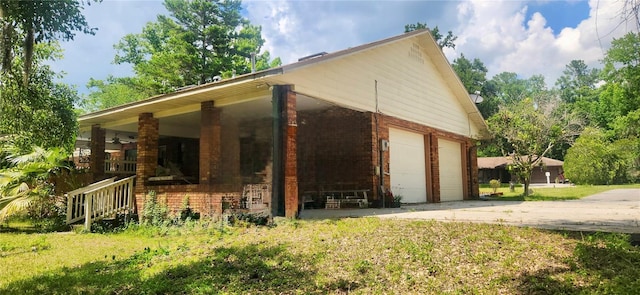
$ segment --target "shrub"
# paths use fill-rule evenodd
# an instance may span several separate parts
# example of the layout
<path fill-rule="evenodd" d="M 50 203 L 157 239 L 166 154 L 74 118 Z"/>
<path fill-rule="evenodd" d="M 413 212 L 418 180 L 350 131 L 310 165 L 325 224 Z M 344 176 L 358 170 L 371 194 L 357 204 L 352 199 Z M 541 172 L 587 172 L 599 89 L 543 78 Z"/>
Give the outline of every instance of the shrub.
<path fill-rule="evenodd" d="M 241 212 L 233 214 L 229 217 L 229 221 L 231 225 L 238 225 L 239 223 L 238 221 L 246 223 L 260 226 L 269 225 L 272 220 L 270 214 L 263 212 Z"/>
<path fill-rule="evenodd" d="M 169 211 L 165 201 L 165 203 L 159 202 L 155 191 L 149 191 L 146 196 L 144 202 L 142 213 L 142 224 L 148 225 L 159 226 L 164 224 L 169 221 L 168 212 Z"/>
<path fill-rule="evenodd" d="M 491 188 L 493 189 L 493 193 L 497 193 L 498 188 L 500 188 L 501 184 L 501 182 L 500 181 L 496 179 L 491 179 L 489 183 Z"/>
<path fill-rule="evenodd" d="M 180 220 L 183 221 L 188 220 L 186 219 L 193 220 L 199 220 L 200 218 L 200 213 L 195 212 L 190 208 L 189 197 L 190 196 L 186 195 L 185 196 L 182 201 L 182 204 L 180 214 Z"/>

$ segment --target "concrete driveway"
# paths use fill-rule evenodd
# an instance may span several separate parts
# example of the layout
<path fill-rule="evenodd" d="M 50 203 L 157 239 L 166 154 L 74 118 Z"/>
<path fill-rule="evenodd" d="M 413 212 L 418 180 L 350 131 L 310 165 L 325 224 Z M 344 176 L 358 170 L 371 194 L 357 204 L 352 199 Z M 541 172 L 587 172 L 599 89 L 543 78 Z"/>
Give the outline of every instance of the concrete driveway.
<path fill-rule="evenodd" d="M 383 209 L 339 209 L 327 210 L 323 209 L 305 210 L 301 212 L 300 217 L 306 219 L 348 217 L 361 217 L 368 216 L 384 218 L 420 219 L 429 220 L 488 223 L 502 224 L 550 229 L 560 229 L 586 231 L 598 231 L 640 234 L 640 189 L 616 189 L 577 200 L 563 201 L 532 201 L 528 202 L 506 201 L 464 201 L 433 204 L 407 205 L 401 208 Z"/>

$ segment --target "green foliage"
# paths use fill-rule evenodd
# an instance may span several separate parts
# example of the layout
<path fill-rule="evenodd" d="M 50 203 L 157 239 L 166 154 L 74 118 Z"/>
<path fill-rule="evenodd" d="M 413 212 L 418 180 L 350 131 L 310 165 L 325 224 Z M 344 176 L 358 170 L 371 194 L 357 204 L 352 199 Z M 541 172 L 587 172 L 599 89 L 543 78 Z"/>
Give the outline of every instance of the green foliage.
<path fill-rule="evenodd" d="M 141 221 L 143 225 L 159 226 L 163 226 L 170 222 L 169 210 L 165 202 L 160 202 L 155 191 L 149 191 L 145 198 L 141 216 Z"/>
<path fill-rule="evenodd" d="M 512 170 L 522 181 L 525 187 L 525 196 L 529 193 L 528 188 L 533 169 L 541 164 L 542 158 L 557 144 L 570 141 L 581 132 L 581 121 L 570 114 L 556 112 L 556 102 L 539 95 L 536 101 L 526 99 L 514 104 L 506 106 L 488 120 L 489 127 L 497 146 L 502 147 L 502 155 L 511 157 L 513 162 L 511 166 Z"/>
<path fill-rule="evenodd" d="M 90 28 L 84 16 L 81 12 L 83 1 L 71 0 L 59 0 L 55 1 L 43 0 L 33 0 L 29 1 L 0 1 L 0 51 L 2 58 L 1 67 L 3 74 L 11 73 L 14 55 L 21 55 L 21 59 L 25 61 L 23 69 L 24 76 L 22 85 L 26 86 L 30 81 L 30 77 L 35 44 L 58 40 L 68 41 L 73 39 L 76 32 L 82 32 L 86 34 L 94 34 L 96 29 Z M 22 46 L 23 50 L 19 52 L 15 49 Z"/>
<path fill-rule="evenodd" d="M 573 60 L 568 64 L 567 64 L 562 76 L 556 81 L 556 85 L 559 89 L 561 98 L 564 102 L 573 103 L 580 101 L 585 97 L 593 97 L 593 93 L 596 88 L 596 84 L 599 80 L 600 69 L 589 69 L 583 60 Z"/>
<path fill-rule="evenodd" d="M 636 161 L 638 154 L 638 142 L 627 139 L 610 142 L 601 130 L 594 128 L 587 128 L 568 151 L 565 160 L 565 174 L 568 179 L 577 184 L 615 184 L 632 182 L 636 180 L 638 167 Z"/>
<path fill-rule="evenodd" d="M 490 187 L 493 189 L 493 193 L 496 193 L 499 187 L 500 189 L 501 185 L 501 184 L 500 180 L 494 179 L 493 179 L 489 181 L 489 182 Z"/>
<path fill-rule="evenodd" d="M 231 216 L 230 221 L 230 225 L 236 225 L 241 223 L 245 223 L 251 225 L 263 226 L 272 224 L 272 219 L 269 213 L 263 212 L 239 212 L 241 213 L 236 213 Z"/>
<path fill-rule="evenodd" d="M 180 211 L 180 219 L 181 221 L 192 220 L 196 220 L 200 219 L 200 213 L 196 212 L 194 212 L 191 208 L 189 200 L 190 199 L 188 195 L 185 195 L 182 201 L 182 203 Z"/>
<path fill-rule="evenodd" d="M 14 135 L 14 143 L 24 149 L 28 149 L 34 145 L 41 146 L 45 148 L 60 147 L 72 150 L 75 142 L 75 137 L 77 126 L 77 117 L 73 109 L 73 104 L 79 99 L 76 90 L 71 88 L 67 85 L 54 82 L 59 77 L 43 62 L 60 56 L 60 47 L 56 44 L 38 44 L 35 48 L 35 55 L 28 85 L 23 85 L 15 75 L 7 74 L 0 75 L 0 134 L 7 134 Z M 14 69 L 21 69 L 24 64 L 20 58 L 12 59 Z"/>
<path fill-rule="evenodd" d="M 0 169 L 0 221 L 17 214 L 24 213 L 29 213 L 31 217 L 36 219 L 61 217 L 63 213 L 53 193 L 53 187 L 49 180 L 52 175 L 61 169 L 67 168 L 64 162 L 68 156 L 64 150 L 56 148 L 46 150 L 35 146 L 32 151 L 25 153 L 15 146 L 9 145 L 3 145 L 2 152 L 6 160 L 6 167 Z"/>
<path fill-rule="evenodd" d="M 139 87 L 138 79 L 134 78 L 117 78 L 110 76 L 105 80 L 96 80 L 92 78 L 90 80 L 86 85 L 92 92 L 83 98 L 81 105 L 82 105 L 83 111 L 89 112 L 109 108 L 144 99 L 153 95 L 153 93 L 142 87 Z"/>
<path fill-rule="evenodd" d="M 431 34 L 438 44 L 438 46 L 442 49 L 445 47 L 455 49 L 455 42 L 458 37 L 453 35 L 452 31 L 448 31 L 446 36 L 442 35 L 437 25 L 432 29 L 429 28 Z M 409 24 L 405 25 L 405 33 L 417 30 L 424 29 L 428 29 L 428 27 L 426 23 L 417 22 L 416 24 Z"/>

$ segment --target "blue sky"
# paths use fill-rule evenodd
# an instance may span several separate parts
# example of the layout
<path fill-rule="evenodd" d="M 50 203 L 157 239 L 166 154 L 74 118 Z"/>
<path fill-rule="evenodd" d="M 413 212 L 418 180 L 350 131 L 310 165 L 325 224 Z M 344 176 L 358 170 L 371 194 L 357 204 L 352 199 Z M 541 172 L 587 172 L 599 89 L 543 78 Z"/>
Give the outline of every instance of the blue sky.
<path fill-rule="evenodd" d="M 300 57 L 323 51 L 330 52 L 393 36 L 403 32 L 405 23 L 425 22 L 430 26 L 437 26 L 444 31 L 452 30 L 458 37 L 455 50 L 446 49 L 445 53 L 450 61 L 463 54 L 468 58 L 480 58 L 489 70 L 489 77 L 504 71 L 516 72 L 524 78 L 538 73 L 545 76 L 548 85 L 552 85 L 560 75 L 565 65 L 573 59 L 581 59 L 591 66 L 597 67 L 612 39 L 637 28 L 620 23 L 619 17 L 622 1 L 613 0 L 569 1 L 523 1 L 477 0 L 459 1 L 399 0 L 395 1 L 351 0 L 322 1 L 316 0 L 278 0 L 272 1 L 244 0 L 242 14 L 253 23 L 262 26 L 265 43 L 263 50 L 269 50 L 272 56 L 280 56 L 284 63 L 294 62 Z M 79 93 L 87 93 L 86 84 L 90 78 L 105 79 L 108 75 L 121 76 L 132 75 L 129 65 L 112 65 L 115 52 L 112 46 L 128 33 L 139 33 L 146 22 L 155 21 L 157 14 L 167 14 L 160 0 L 105 0 L 85 8 L 84 13 L 90 25 L 99 29 L 95 36 L 78 35 L 74 41 L 63 43 L 65 58 L 53 63 L 54 70 L 67 72 L 63 82 L 78 86 Z"/>

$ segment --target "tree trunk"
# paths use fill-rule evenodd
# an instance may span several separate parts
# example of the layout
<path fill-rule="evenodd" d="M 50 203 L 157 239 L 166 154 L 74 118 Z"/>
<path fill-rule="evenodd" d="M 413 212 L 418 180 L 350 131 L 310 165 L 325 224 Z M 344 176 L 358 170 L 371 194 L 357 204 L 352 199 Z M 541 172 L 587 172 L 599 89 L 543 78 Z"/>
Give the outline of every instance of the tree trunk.
<path fill-rule="evenodd" d="M 34 35 L 35 35 L 34 29 L 31 27 L 27 29 L 27 35 L 25 36 L 24 49 L 24 66 L 23 83 L 24 87 L 28 85 L 29 78 L 31 71 L 33 60 L 34 49 L 35 41 Z"/>
<path fill-rule="evenodd" d="M 530 171 L 526 173 L 525 174 L 523 178 L 524 190 L 524 197 L 529 196 L 529 189 L 531 178 L 531 171 Z"/>

